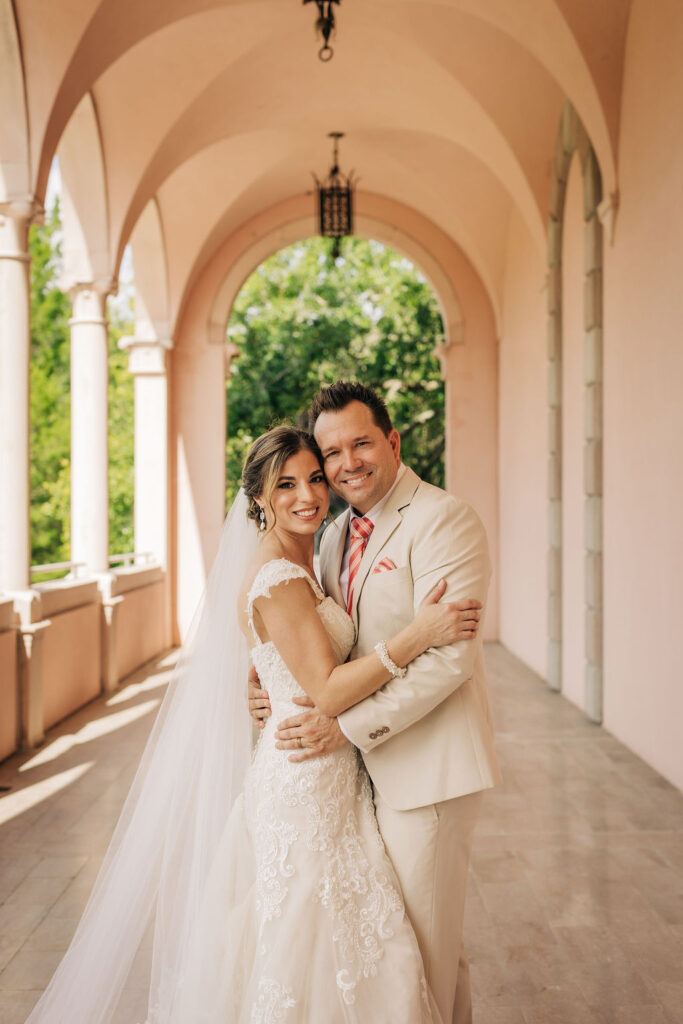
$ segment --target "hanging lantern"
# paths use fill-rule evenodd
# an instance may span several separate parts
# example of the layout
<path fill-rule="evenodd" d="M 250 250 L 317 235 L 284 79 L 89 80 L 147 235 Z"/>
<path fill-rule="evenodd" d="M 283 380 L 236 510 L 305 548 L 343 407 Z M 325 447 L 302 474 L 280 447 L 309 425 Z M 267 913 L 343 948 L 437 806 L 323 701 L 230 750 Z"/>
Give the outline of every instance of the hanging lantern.
<path fill-rule="evenodd" d="M 323 45 L 318 54 L 320 60 L 327 63 L 332 57 L 334 52 L 332 48 L 329 44 L 329 40 L 335 29 L 335 18 L 333 4 L 339 4 L 341 0 L 303 0 L 304 5 L 310 2 L 315 2 L 318 9 L 318 17 L 316 21 L 316 30 L 323 41 Z"/>
<path fill-rule="evenodd" d="M 331 255 L 335 259 L 340 255 L 340 239 L 353 234 L 353 191 L 354 187 L 353 172 L 347 176 L 341 174 L 338 163 L 338 140 L 344 137 L 344 133 L 332 132 L 328 136 L 333 139 L 333 163 L 326 180 L 321 182 L 314 173 L 317 188 L 319 213 L 319 231 L 322 236 L 334 239 Z"/>

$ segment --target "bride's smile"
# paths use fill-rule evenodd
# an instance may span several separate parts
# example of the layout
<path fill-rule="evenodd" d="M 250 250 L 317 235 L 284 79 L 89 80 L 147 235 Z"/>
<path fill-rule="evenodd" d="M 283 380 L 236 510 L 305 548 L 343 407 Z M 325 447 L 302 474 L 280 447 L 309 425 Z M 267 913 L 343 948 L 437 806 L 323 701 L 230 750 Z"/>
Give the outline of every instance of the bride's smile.
<path fill-rule="evenodd" d="M 329 510 L 329 493 L 327 484 L 316 456 L 308 450 L 301 450 L 286 461 L 278 478 L 269 501 L 263 501 L 267 528 L 274 527 L 277 533 L 283 532 L 309 535 L 315 533 Z"/>

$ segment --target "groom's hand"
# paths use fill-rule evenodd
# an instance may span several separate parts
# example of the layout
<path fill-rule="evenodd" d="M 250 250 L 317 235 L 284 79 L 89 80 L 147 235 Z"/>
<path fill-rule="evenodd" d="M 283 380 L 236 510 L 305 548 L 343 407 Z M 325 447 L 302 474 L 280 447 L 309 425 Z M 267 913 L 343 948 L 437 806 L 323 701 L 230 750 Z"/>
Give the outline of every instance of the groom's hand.
<path fill-rule="evenodd" d="M 293 697 L 295 704 L 311 709 L 300 715 L 288 718 L 279 724 L 275 734 L 276 749 L 297 751 L 287 758 L 292 762 L 299 762 L 338 750 L 350 742 L 340 729 L 337 719 L 328 717 L 318 710 L 307 697 Z"/>
<path fill-rule="evenodd" d="M 250 668 L 248 679 L 248 700 L 249 712 L 252 717 L 257 728 L 261 729 L 265 728 L 266 720 L 271 715 L 271 708 L 268 693 L 261 688 L 259 677 L 254 666 Z"/>

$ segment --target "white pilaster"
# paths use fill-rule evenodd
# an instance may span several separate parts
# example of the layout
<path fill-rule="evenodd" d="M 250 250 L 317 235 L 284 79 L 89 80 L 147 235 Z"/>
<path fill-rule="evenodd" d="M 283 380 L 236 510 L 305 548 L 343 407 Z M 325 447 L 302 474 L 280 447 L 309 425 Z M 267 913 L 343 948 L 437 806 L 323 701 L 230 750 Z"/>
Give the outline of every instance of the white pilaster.
<path fill-rule="evenodd" d="M 28 230 L 35 207 L 31 200 L 0 204 L 0 591 L 22 591 L 30 586 L 30 567 L 29 398 L 30 334 L 30 287 L 28 243 Z"/>
<path fill-rule="evenodd" d="M 135 409 L 135 466 L 134 470 L 135 488 L 134 511 L 135 551 L 152 553 L 163 569 L 167 568 L 168 552 L 168 392 L 166 353 L 173 347 L 170 340 L 147 340 L 133 337 L 120 339 L 119 347 L 129 352 L 129 369 L 134 377 Z"/>
<path fill-rule="evenodd" d="M 92 573 L 103 573 L 108 571 L 108 337 L 106 313 L 106 297 L 111 288 L 111 283 L 78 283 L 70 292 L 73 305 L 73 315 L 70 321 L 71 335 L 71 559 L 85 564 Z"/>

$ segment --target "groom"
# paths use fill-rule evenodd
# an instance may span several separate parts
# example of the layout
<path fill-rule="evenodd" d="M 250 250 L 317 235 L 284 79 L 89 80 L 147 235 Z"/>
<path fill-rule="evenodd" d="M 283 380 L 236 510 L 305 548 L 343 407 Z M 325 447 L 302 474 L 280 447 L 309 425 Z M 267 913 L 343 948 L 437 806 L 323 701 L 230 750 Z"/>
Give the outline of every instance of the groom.
<path fill-rule="evenodd" d="M 402 888 L 406 909 L 418 939 L 427 978 L 445 1024 L 468 1024 L 472 1019 L 469 973 L 462 937 L 467 874 L 472 836 L 483 791 L 499 782 L 481 641 L 476 639 L 425 652 L 408 666 L 408 672 L 332 720 L 313 708 L 280 724 L 277 735 L 279 748 L 304 749 L 289 759 L 304 760 L 337 749 L 350 740 L 361 752 L 373 784 L 379 829 Z M 319 553 L 323 586 L 353 617 L 357 640 L 351 658 L 371 653 L 377 641 L 390 637 L 411 621 L 421 601 L 440 579 L 445 580 L 447 601 L 473 598 L 484 606 L 490 574 L 486 536 L 478 516 L 466 503 L 425 482 L 400 462 L 400 440 L 381 398 L 365 385 L 340 381 L 316 395 L 310 411 L 310 425 L 322 453 L 328 484 L 351 506 L 324 532 Z M 268 697 L 253 683 L 249 691 L 251 714 L 260 719 L 269 713 Z"/>

